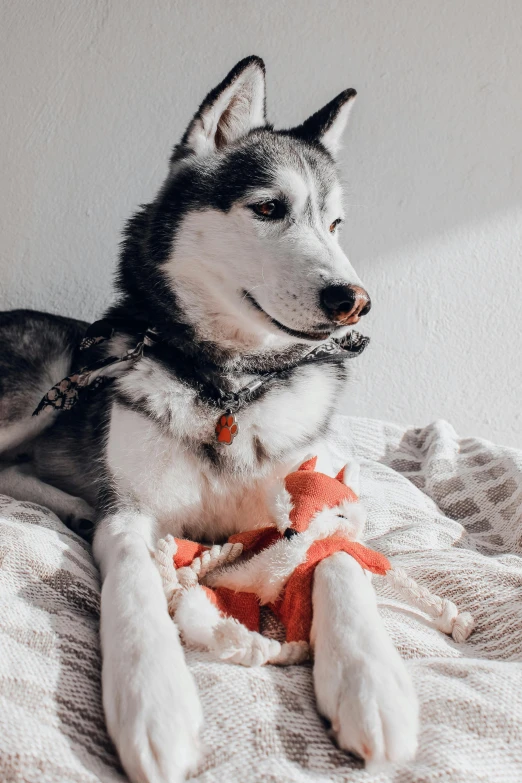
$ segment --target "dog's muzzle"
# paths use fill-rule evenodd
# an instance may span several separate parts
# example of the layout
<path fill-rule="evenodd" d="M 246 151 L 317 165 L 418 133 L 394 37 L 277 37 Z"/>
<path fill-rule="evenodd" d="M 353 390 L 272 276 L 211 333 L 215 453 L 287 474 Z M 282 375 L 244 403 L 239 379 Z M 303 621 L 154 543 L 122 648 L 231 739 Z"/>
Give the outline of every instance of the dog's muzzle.
<path fill-rule="evenodd" d="M 354 285 L 335 284 L 327 287 L 321 291 L 320 298 L 321 305 L 330 320 L 340 325 L 349 325 L 356 324 L 362 316 L 366 315 L 371 310 L 371 302 L 369 294 L 361 287 Z"/>

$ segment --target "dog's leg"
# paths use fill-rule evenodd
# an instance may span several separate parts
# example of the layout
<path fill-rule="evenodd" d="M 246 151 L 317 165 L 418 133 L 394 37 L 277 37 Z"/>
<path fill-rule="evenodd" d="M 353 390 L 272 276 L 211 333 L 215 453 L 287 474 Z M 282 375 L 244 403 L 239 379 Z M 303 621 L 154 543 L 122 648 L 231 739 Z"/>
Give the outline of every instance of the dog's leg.
<path fill-rule="evenodd" d="M 196 687 L 185 661 L 177 629 L 169 616 L 159 574 L 151 556 L 154 546 L 154 519 L 139 513 L 121 511 L 101 521 L 96 532 L 93 551 L 102 573 L 101 626 L 103 703 L 109 732 L 118 750 L 122 764 L 133 783 L 180 783 L 197 761 L 199 732 L 202 724 L 202 713 Z"/>
<path fill-rule="evenodd" d="M 338 553 L 318 564 L 314 578 L 312 643 L 314 647 L 314 682 L 319 711 L 331 720 L 333 731 L 340 747 L 353 752 L 370 763 L 410 761 L 416 753 L 418 728 L 418 702 L 408 671 L 388 635 L 378 612 L 375 593 L 368 577 L 359 564 L 346 553 Z"/>
<path fill-rule="evenodd" d="M 12 465 L 0 470 L 0 492 L 21 501 L 29 501 L 45 506 L 51 510 L 72 529 L 79 534 L 87 538 L 92 531 L 95 512 L 93 508 L 81 498 L 70 495 L 55 487 L 44 482 L 32 474 L 28 464 Z"/>

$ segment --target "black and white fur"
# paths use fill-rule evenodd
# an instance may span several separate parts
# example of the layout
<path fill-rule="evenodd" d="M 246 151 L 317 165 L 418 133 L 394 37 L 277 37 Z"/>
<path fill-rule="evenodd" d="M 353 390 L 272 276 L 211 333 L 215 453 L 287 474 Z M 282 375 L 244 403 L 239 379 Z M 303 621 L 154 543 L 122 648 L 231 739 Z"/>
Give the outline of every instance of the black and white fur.
<path fill-rule="evenodd" d="M 266 521 L 266 497 L 272 482 L 318 448 L 347 375 L 342 362 L 291 368 L 261 390 L 257 398 L 240 412 L 240 434 L 230 447 L 217 444 L 214 429 L 220 410 L 218 390 L 236 391 L 263 371 L 288 367 L 314 343 L 350 329 L 332 322 L 321 305 L 320 292 L 332 284 L 360 284 L 338 242 L 335 229 L 342 214 L 341 190 L 333 161 L 356 93 L 349 89 L 296 129 L 275 132 L 266 122 L 264 65 L 257 56 L 241 61 L 202 104 L 172 156 L 168 176 L 155 201 L 141 209 L 127 224 L 117 279 L 118 299 L 107 316 L 126 319 L 126 325 L 102 351 L 118 355 L 135 343 L 140 327 L 155 326 L 164 339 L 114 384 L 70 413 L 32 418 L 30 414 L 45 391 L 79 361 L 74 351 L 86 324 L 50 315 L 17 310 L 0 316 L 0 450 L 3 455 L 0 492 L 49 505 L 76 530 L 96 519 L 93 550 L 103 578 L 102 603 L 103 698 L 108 728 L 131 781 L 151 783 L 180 782 L 198 759 L 198 740 L 203 718 L 196 688 L 186 664 L 177 631 L 168 614 L 160 580 L 150 555 L 158 538 L 168 534 L 215 541 Z M 416 699 L 407 670 L 383 628 L 371 583 L 356 562 L 341 552 L 318 566 L 314 586 L 314 680 L 319 710 L 330 719 L 339 744 L 371 762 L 411 760 L 416 750 L 418 726 Z M 275 201 L 280 214 L 271 220 L 256 212 L 256 205 Z"/>

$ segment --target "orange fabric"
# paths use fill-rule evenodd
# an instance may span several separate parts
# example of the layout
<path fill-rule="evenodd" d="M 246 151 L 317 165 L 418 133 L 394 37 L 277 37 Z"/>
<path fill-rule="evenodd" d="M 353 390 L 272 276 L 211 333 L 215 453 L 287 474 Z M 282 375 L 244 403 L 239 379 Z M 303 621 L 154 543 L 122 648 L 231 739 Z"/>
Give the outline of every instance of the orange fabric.
<path fill-rule="evenodd" d="M 340 536 L 335 536 L 314 542 L 308 550 L 306 562 L 298 566 L 290 577 L 286 585 L 281 599 L 270 606 L 286 628 L 286 641 L 310 641 L 310 633 L 312 621 L 312 593 L 314 572 L 317 565 L 324 559 L 339 551 L 346 552 L 359 562 L 362 567 L 374 573 L 384 575 L 391 566 L 386 557 L 356 542 L 352 542 Z"/>
<path fill-rule="evenodd" d="M 332 478 L 307 467 L 314 461 L 310 460 L 285 479 L 285 486 L 292 499 L 293 508 L 289 515 L 292 527 L 299 532 L 306 530 L 313 516 L 326 506 L 330 508 L 337 506 L 343 501 L 356 502 L 357 497 L 352 490 L 342 483 L 338 477 Z"/>
<path fill-rule="evenodd" d="M 308 549 L 306 561 L 297 567 L 288 580 L 281 596 L 271 607 L 286 629 L 286 641 L 309 641 L 312 621 L 312 592 L 314 571 L 319 562 L 339 551 L 344 551 L 355 559 L 365 570 L 384 575 L 391 567 L 386 557 L 358 543 L 337 535 L 316 541 Z M 344 502 L 358 502 L 355 493 L 343 483 L 343 470 L 334 478 L 315 471 L 317 456 L 300 465 L 299 469 L 285 478 L 285 486 L 291 497 L 293 507 L 289 515 L 292 529 L 301 532 L 306 530 L 314 516 L 325 507 L 333 508 Z M 250 630 L 259 631 L 260 601 L 256 594 L 236 592 L 227 588 L 211 588 L 203 587 L 208 597 L 224 616 L 233 617 L 246 626 Z M 229 543 L 242 543 L 244 551 L 253 555 L 271 546 L 283 537 L 274 525 L 233 535 L 229 539 Z M 178 550 L 174 558 L 175 567 L 188 566 L 208 548 L 194 542 L 176 539 Z"/>
<path fill-rule="evenodd" d="M 315 456 L 302 463 L 299 469 L 301 471 L 315 471 L 315 470 L 317 463 L 317 456 Z"/>
<path fill-rule="evenodd" d="M 176 568 L 179 568 L 189 566 L 195 558 L 200 557 L 203 552 L 208 549 L 208 547 L 192 541 L 176 538 L 177 550 L 174 556 L 174 564 Z"/>
<path fill-rule="evenodd" d="M 232 535 L 228 540 L 229 543 L 239 543 L 243 544 L 243 551 L 247 551 L 251 553 L 256 553 L 272 545 L 277 540 L 282 537 L 275 527 L 271 526 L 269 527 L 261 528 Z"/>
<path fill-rule="evenodd" d="M 286 641 L 309 641 L 312 621 L 312 600 L 313 578 L 316 566 L 324 559 L 339 551 L 343 551 L 350 555 L 365 569 L 377 574 L 383 575 L 391 568 L 390 563 L 385 556 L 356 542 L 352 542 L 338 535 L 314 542 L 308 550 L 306 562 L 298 566 L 290 577 L 285 587 L 281 598 L 269 606 L 286 628 Z M 236 591 L 222 587 L 213 589 L 203 586 L 208 598 L 224 616 L 235 618 L 250 630 L 260 632 L 260 601 L 256 594 Z M 260 551 L 283 537 L 273 528 L 266 528 L 232 536 L 229 541 L 236 544 L 239 538 L 244 537 L 250 545 Z M 197 551 L 196 558 L 206 548 L 193 542 L 176 539 L 178 543 L 178 552 L 175 557 L 181 552 L 183 565 L 189 565 L 193 558 L 188 560 L 191 551 Z"/>
<path fill-rule="evenodd" d="M 259 598 L 253 593 L 236 592 L 230 589 L 221 587 L 212 589 L 204 586 L 203 588 L 210 600 L 224 616 L 234 618 L 240 622 L 251 631 L 259 631 L 260 623 L 260 605 Z"/>

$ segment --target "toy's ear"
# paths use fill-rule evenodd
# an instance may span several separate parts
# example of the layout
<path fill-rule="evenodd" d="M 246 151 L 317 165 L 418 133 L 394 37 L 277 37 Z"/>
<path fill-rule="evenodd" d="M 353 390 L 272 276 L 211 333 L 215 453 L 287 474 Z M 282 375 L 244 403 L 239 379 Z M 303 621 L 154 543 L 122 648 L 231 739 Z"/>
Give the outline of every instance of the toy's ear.
<path fill-rule="evenodd" d="M 315 469 L 317 462 L 317 456 L 314 456 L 301 464 L 300 468 L 299 466 L 299 471 L 315 471 Z"/>
<path fill-rule="evenodd" d="M 359 496 L 360 482 L 360 466 L 358 462 L 354 461 L 346 464 L 339 472 L 335 478 L 353 491 L 355 495 Z"/>

